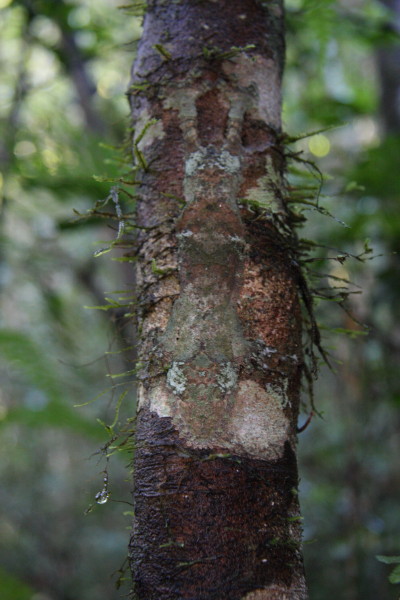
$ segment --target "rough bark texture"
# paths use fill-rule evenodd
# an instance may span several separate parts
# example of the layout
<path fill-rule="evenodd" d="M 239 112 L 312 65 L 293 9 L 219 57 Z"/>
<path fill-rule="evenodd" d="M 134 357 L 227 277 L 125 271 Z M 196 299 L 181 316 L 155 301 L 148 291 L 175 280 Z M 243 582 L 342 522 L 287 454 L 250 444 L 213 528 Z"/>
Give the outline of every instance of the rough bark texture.
<path fill-rule="evenodd" d="M 306 598 L 302 564 L 295 450 L 302 354 L 297 266 L 293 258 L 294 239 L 285 206 L 283 174 L 284 162 L 280 139 L 280 84 L 283 62 L 283 11 L 281 1 L 233 0 L 149 0 L 143 36 L 133 69 L 130 97 L 135 130 L 132 148 L 142 168 L 137 219 L 142 228 L 138 250 L 139 324 L 141 373 L 134 478 L 135 520 L 130 549 L 136 597 L 141 600 L 301 600 Z"/>
<path fill-rule="evenodd" d="M 377 54 L 378 73 L 380 81 L 380 88 L 381 96 L 380 100 L 381 114 L 382 121 L 386 135 L 400 134 L 400 44 L 396 44 L 392 43 L 378 49 Z M 392 21 L 386 25 L 395 33 L 400 34 L 400 0 L 381 0 L 382 4 L 392 12 Z"/>

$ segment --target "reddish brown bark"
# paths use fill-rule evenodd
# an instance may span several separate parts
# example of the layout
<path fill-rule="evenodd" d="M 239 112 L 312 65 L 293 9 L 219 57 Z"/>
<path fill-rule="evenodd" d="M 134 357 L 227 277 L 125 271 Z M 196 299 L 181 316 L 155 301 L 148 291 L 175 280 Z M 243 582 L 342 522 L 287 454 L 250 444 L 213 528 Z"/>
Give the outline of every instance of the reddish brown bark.
<path fill-rule="evenodd" d="M 301 325 L 298 295 L 298 271 L 293 257 L 295 241 L 285 204 L 283 150 L 280 146 L 280 80 L 283 61 L 283 9 L 280 1 L 262 3 L 256 0 L 184 0 L 177 2 L 149 1 L 142 40 L 134 67 L 130 97 L 135 128 L 134 151 L 142 170 L 137 216 L 140 227 L 138 264 L 141 379 L 135 460 L 135 524 L 130 547 L 135 592 L 140 600 L 240 600 L 306 599 L 302 564 L 295 451 L 301 365 Z"/>

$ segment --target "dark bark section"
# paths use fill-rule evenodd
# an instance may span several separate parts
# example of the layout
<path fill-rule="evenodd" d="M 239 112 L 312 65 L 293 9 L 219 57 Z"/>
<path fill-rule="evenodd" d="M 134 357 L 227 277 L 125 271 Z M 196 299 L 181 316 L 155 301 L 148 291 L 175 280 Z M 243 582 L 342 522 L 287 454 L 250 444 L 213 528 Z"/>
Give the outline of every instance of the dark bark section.
<path fill-rule="evenodd" d="M 197 130 L 199 133 L 199 140 L 203 145 L 212 144 L 219 147 L 224 141 L 227 123 L 227 115 L 225 111 L 225 107 L 220 105 L 218 91 L 212 90 L 202 95 L 196 102 L 197 114 Z"/>
<path fill-rule="evenodd" d="M 400 44 L 396 42 L 378 49 L 377 54 L 378 73 L 380 80 L 380 107 L 381 117 L 386 135 L 396 134 L 400 134 Z M 381 0 L 382 4 L 392 11 L 392 21 L 386 25 L 394 33 L 400 34 L 400 0 Z"/>
<path fill-rule="evenodd" d="M 143 36 L 140 44 L 136 61 L 135 76 L 158 82 L 163 76 L 167 80 L 189 71 L 193 66 L 193 60 L 197 61 L 202 57 L 207 61 L 213 54 L 216 59 L 224 53 L 231 51 L 232 47 L 244 47 L 252 44 L 264 55 L 278 61 L 282 70 L 284 61 L 284 40 L 281 14 L 273 9 L 281 6 L 281 0 L 270 0 L 267 11 L 258 0 L 219 0 L 215 2 L 211 0 L 185 0 L 175 3 L 170 0 L 163 2 L 159 0 L 151 0 L 147 2 L 148 10 L 144 24 Z M 154 44 L 164 44 L 171 53 L 172 59 L 167 61 L 162 55 L 154 51 Z M 207 58 L 207 49 L 212 53 Z"/>
<path fill-rule="evenodd" d="M 131 552 L 137 597 L 149 600 L 238 600 L 250 591 L 274 584 L 290 588 L 293 573 L 302 568 L 298 539 L 293 538 L 290 531 L 290 513 L 297 508 L 297 474 L 295 454 L 287 443 L 283 458 L 274 461 L 256 460 L 240 456 L 218 456 L 218 452 L 188 449 L 179 438 L 169 419 L 142 411 L 138 425 L 135 478 L 135 504 L 136 522 Z"/>
<path fill-rule="evenodd" d="M 241 214 L 247 233 L 246 238 L 249 248 L 249 260 L 260 274 L 261 282 L 270 289 L 270 296 L 267 303 L 260 289 L 255 286 L 251 278 L 251 271 L 247 270 L 247 280 L 244 284 L 245 292 L 239 304 L 239 315 L 246 339 L 251 340 L 254 351 L 251 355 L 252 368 L 254 369 L 253 378 L 263 386 L 278 383 L 283 374 L 289 382 L 288 395 L 291 401 L 285 410 L 291 422 L 292 430 L 296 432 L 300 400 L 300 388 L 303 366 L 303 356 L 301 332 L 301 309 L 298 294 L 298 285 L 299 269 L 295 254 L 297 241 L 295 235 L 287 229 L 284 234 L 278 232 L 268 221 L 256 218 L 243 208 Z M 274 353 L 266 353 L 267 348 L 274 348 Z M 246 288 L 252 290 L 251 295 L 247 292 Z"/>

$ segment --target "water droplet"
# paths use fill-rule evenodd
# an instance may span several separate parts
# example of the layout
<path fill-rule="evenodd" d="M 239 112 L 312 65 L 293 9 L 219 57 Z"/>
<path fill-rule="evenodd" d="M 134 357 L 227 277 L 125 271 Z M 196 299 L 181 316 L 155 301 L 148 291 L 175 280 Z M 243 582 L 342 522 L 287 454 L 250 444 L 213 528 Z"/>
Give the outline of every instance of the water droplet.
<path fill-rule="evenodd" d="M 96 503 L 100 504 L 104 504 L 107 502 L 110 495 L 110 494 L 107 489 L 103 489 L 102 491 L 97 493 L 95 497 L 95 499 Z"/>

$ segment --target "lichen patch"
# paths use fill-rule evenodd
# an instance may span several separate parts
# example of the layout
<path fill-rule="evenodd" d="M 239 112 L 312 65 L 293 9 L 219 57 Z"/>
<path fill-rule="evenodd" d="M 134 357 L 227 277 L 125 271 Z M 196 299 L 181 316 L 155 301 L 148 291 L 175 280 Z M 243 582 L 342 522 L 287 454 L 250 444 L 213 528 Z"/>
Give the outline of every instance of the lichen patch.
<path fill-rule="evenodd" d="M 258 207 L 275 213 L 283 211 L 278 192 L 283 189 L 282 178 L 274 166 L 271 156 L 267 155 L 265 159 L 265 175 L 260 176 L 257 181 L 257 185 L 248 189 L 246 193 L 246 199 L 250 204 L 254 204 Z"/>
<path fill-rule="evenodd" d="M 285 441 L 289 438 L 290 423 L 282 408 L 283 399 L 276 393 L 271 394 L 257 383 L 251 380 L 240 381 L 230 420 L 229 427 L 232 443 L 237 444 L 249 454 L 271 459 L 280 457 L 283 452 Z"/>
<path fill-rule="evenodd" d="M 274 397 L 274 400 L 280 405 L 282 409 L 292 406 L 290 400 L 288 396 L 288 380 L 285 378 L 281 380 L 282 384 L 281 385 L 269 383 L 266 385 L 266 389 L 269 396 Z"/>
<path fill-rule="evenodd" d="M 184 372 L 181 367 L 186 363 L 180 361 L 174 361 L 168 371 L 167 376 L 167 382 L 174 394 L 178 395 L 183 394 L 186 389 L 187 380 Z"/>
<path fill-rule="evenodd" d="M 204 170 L 208 168 L 217 168 L 230 174 L 237 173 L 240 167 L 240 162 L 238 156 L 232 154 L 226 150 L 216 152 L 212 146 L 206 146 L 189 155 L 185 163 L 185 172 L 186 176 L 193 176 L 198 171 Z"/>
<path fill-rule="evenodd" d="M 276 62 L 258 55 L 247 56 L 244 52 L 235 57 L 235 60 L 224 61 L 223 66 L 224 72 L 235 79 L 237 86 L 249 89 L 253 88 L 255 90 L 256 100 L 259 116 L 263 120 L 270 126 L 276 130 L 280 129 L 281 123 L 281 97 L 279 92 L 280 88 L 280 76 L 279 67 Z"/>
<path fill-rule="evenodd" d="M 237 371 L 234 366 L 231 362 L 226 362 L 221 365 L 219 373 L 217 376 L 217 383 L 220 388 L 224 393 L 230 391 L 235 387 L 237 380 Z"/>
<path fill-rule="evenodd" d="M 152 118 L 147 107 L 145 107 L 141 112 L 136 122 L 134 141 L 135 145 L 142 151 L 148 146 L 154 143 L 154 141 L 163 139 L 165 136 L 162 120 L 152 120 Z M 136 140 L 140 137 L 138 136 L 143 136 L 137 143 Z"/>
<path fill-rule="evenodd" d="M 168 392 L 163 385 L 157 385 L 150 390 L 148 394 L 149 402 L 149 409 L 160 417 L 169 417 L 172 415 L 171 404 L 171 396 Z"/>
<path fill-rule="evenodd" d="M 269 180 L 268 176 L 263 176 L 258 179 L 257 186 L 251 188 L 247 190 L 246 197 L 246 201 L 257 206 L 257 207 L 274 212 L 278 212 L 279 208 L 275 195 L 269 190 Z"/>
<path fill-rule="evenodd" d="M 217 445 L 236 453 L 269 460 L 274 460 L 282 457 L 285 443 L 290 438 L 290 422 L 284 411 L 287 401 L 287 394 L 276 385 L 267 390 L 253 380 L 245 380 L 237 383 L 237 367 L 232 362 L 216 363 L 200 352 L 192 361 L 173 361 L 167 375 L 167 384 L 160 382 L 154 384 L 146 391 L 141 388 L 139 395 L 141 408 L 147 406 L 160 417 L 171 417 L 179 433 L 190 447 L 199 448 L 213 447 Z"/>

